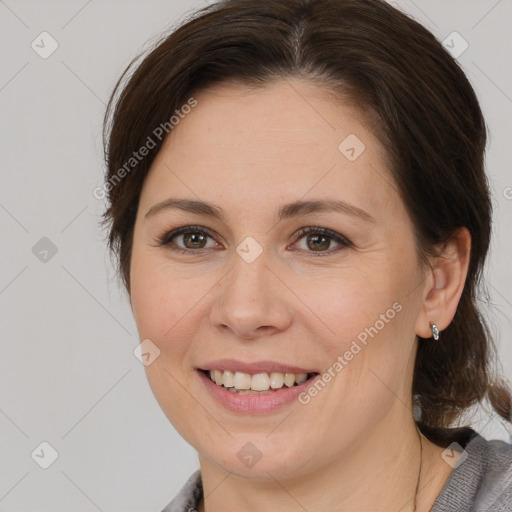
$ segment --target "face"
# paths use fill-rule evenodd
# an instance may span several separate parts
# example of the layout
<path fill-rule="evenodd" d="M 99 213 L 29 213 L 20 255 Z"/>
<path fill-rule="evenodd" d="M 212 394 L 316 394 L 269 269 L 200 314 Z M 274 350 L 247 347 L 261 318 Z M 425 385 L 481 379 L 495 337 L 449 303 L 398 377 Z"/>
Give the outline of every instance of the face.
<path fill-rule="evenodd" d="M 365 440 L 379 432 L 393 432 L 411 416 L 409 404 L 414 355 L 415 325 L 423 302 L 422 273 L 417 259 L 412 225 L 387 166 L 384 148 L 364 123 L 362 113 L 312 83 L 279 81 L 254 91 L 238 85 L 217 86 L 195 95 L 198 104 L 174 129 L 157 156 L 143 185 L 135 227 L 130 271 L 132 308 L 141 340 L 149 339 L 160 355 L 144 368 L 155 397 L 174 427 L 198 451 L 200 459 L 240 475 L 259 478 L 306 474 L 345 458 Z M 234 393 L 210 381 L 201 370 L 241 372 L 233 377 L 238 386 L 280 384 L 280 373 L 309 374 L 305 382 L 258 395 Z M 230 374 L 219 371 L 228 387 L 233 385 Z M 261 457 L 256 464 L 249 462 L 250 455 Z"/>

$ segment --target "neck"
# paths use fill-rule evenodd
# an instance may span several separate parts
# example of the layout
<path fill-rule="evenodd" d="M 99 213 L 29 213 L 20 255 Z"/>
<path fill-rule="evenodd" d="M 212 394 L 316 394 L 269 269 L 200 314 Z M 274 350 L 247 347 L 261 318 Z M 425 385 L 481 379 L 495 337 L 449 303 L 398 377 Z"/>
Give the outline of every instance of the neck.
<path fill-rule="evenodd" d="M 273 474 L 271 468 L 257 479 L 251 479 L 228 472 L 211 463 L 206 457 L 199 456 L 207 512 L 237 509 L 252 511 L 275 509 L 285 512 L 300 509 L 312 510 L 321 508 L 338 512 L 361 511 L 387 512 L 396 510 L 402 512 L 421 512 L 428 511 L 449 474 L 440 456 L 441 449 L 423 438 L 422 458 L 420 455 L 420 442 L 416 426 L 412 419 L 402 421 L 403 427 L 386 430 L 382 425 L 378 425 L 359 442 L 351 444 L 356 448 L 348 448 L 341 455 L 337 454 L 321 466 L 292 477 Z M 441 479 L 432 476 L 440 469 L 444 471 Z M 442 465 L 432 464 L 436 457 Z M 421 482 L 418 481 L 421 463 Z"/>

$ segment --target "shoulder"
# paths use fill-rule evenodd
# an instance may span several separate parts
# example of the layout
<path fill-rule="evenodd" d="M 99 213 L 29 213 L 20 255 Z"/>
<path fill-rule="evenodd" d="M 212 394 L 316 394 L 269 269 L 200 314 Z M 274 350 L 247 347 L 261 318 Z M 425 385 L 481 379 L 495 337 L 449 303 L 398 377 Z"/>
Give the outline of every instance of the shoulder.
<path fill-rule="evenodd" d="M 512 512 L 512 445 L 503 441 L 495 440 L 487 440 L 471 429 L 465 429 L 462 436 L 456 441 L 459 445 L 458 449 L 463 451 L 445 486 L 439 495 L 431 512 L 453 512 L 470 510 L 474 512 Z"/>
<path fill-rule="evenodd" d="M 495 440 L 489 441 L 478 435 L 466 448 L 468 456 L 472 456 L 475 460 L 475 465 L 480 471 L 481 476 L 478 490 L 475 501 L 475 510 L 478 511 L 512 512 L 512 445 L 501 441 Z"/>
<path fill-rule="evenodd" d="M 200 470 L 196 470 L 189 478 L 176 496 L 161 512 L 196 512 L 203 493 L 202 482 Z"/>

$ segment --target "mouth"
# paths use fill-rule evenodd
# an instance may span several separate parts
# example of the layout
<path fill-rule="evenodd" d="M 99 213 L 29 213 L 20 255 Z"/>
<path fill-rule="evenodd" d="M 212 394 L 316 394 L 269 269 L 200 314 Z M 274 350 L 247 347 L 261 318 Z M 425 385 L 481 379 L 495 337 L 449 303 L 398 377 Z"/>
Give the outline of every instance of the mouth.
<path fill-rule="evenodd" d="M 316 372 L 302 373 L 280 372 L 268 372 L 248 373 L 248 372 L 214 369 L 208 370 L 197 368 L 202 373 L 213 383 L 229 392 L 241 395 L 261 395 L 277 393 L 283 390 L 299 386 L 316 377 L 320 373 Z"/>

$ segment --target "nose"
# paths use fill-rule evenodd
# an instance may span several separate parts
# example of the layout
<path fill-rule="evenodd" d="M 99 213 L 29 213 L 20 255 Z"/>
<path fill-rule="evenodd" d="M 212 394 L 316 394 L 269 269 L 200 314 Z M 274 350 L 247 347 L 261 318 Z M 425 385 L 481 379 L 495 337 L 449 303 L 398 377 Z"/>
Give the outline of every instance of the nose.
<path fill-rule="evenodd" d="M 245 339 L 254 339 L 286 330 L 292 322 L 292 308 L 289 302 L 290 294 L 285 285 L 275 275 L 275 270 L 271 271 L 267 265 L 267 261 L 263 252 L 255 261 L 248 263 L 235 254 L 232 270 L 222 279 L 217 288 L 216 295 L 211 308 L 211 320 L 214 327 L 223 331 L 224 337 L 228 331 L 235 336 Z"/>

